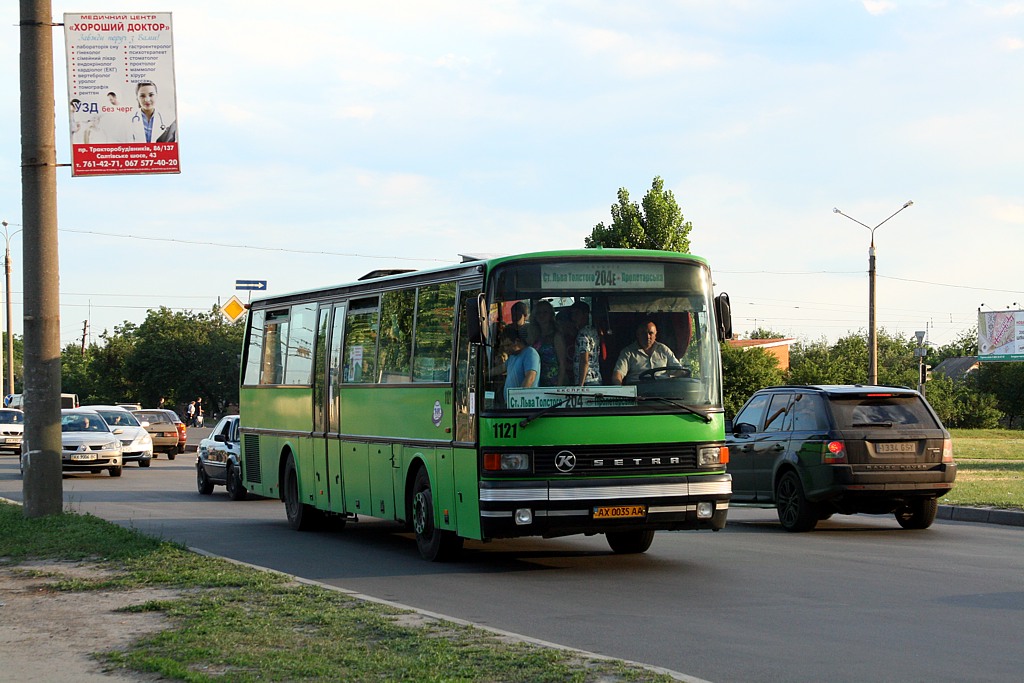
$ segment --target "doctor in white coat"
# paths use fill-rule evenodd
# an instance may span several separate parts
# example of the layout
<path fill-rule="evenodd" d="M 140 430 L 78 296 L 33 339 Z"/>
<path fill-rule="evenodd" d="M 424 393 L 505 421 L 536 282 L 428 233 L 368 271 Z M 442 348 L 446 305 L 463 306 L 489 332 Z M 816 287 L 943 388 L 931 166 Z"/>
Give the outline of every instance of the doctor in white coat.
<path fill-rule="evenodd" d="M 176 142 L 176 127 L 173 120 L 166 121 L 161 112 L 156 109 L 157 87 L 153 82 L 144 81 L 136 84 L 136 93 L 139 109 L 132 117 L 129 123 L 131 142 Z"/>

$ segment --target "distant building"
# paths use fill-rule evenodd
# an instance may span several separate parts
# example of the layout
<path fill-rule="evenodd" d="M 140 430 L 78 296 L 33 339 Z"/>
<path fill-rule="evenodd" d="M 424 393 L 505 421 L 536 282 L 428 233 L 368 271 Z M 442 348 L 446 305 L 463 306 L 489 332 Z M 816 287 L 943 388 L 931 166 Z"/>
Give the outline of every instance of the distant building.
<path fill-rule="evenodd" d="M 788 371 L 790 363 L 790 346 L 797 340 L 794 338 L 778 338 L 776 339 L 731 339 L 727 342 L 730 347 L 744 349 L 759 348 L 774 356 L 778 359 L 778 368 L 783 371 Z"/>
<path fill-rule="evenodd" d="M 938 374 L 942 374 L 955 382 L 962 381 L 981 366 L 977 356 L 961 357 L 949 358 L 942 361 L 932 369 L 933 375 Z"/>

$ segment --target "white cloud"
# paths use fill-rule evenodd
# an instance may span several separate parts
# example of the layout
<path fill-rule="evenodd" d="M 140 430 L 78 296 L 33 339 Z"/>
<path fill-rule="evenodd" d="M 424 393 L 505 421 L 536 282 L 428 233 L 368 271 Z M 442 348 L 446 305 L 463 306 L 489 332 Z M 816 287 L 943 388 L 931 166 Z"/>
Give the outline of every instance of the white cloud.
<path fill-rule="evenodd" d="M 862 4 L 869 14 L 875 16 L 879 16 L 896 10 L 897 8 L 896 3 L 889 0 L 862 0 Z"/>

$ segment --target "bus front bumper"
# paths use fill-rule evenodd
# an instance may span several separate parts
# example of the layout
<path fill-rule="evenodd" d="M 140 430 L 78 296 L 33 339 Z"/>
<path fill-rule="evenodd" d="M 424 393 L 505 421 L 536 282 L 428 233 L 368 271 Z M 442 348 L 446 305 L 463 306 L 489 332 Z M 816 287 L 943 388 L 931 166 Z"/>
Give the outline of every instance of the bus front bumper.
<path fill-rule="evenodd" d="M 527 536 L 551 537 L 582 533 L 588 534 L 647 529 L 652 530 L 675 530 L 720 529 L 725 527 L 731 493 L 731 477 L 728 473 L 690 476 L 629 479 L 511 481 L 481 481 L 480 489 L 481 530 L 484 538 L 503 538 Z"/>

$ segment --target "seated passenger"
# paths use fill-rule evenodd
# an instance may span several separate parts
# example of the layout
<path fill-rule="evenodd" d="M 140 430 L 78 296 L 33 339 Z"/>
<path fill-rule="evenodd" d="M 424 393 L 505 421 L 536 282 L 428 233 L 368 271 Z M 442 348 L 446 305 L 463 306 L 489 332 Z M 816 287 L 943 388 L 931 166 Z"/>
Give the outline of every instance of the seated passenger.
<path fill-rule="evenodd" d="M 516 388 L 526 388 L 535 386 L 541 367 L 540 357 L 536 349 L 526 345 L 525 341 L 520 337 L 517 329 L 510 325 L 501 331 L 501 350 L 508 355 L 505 365 L 506 377 L 504 386 L 506 403 L 508 399 L 509 389 Z"/>
<path fill-rule="evenodd" d="M 639 324 L 636 330 L 636 342 L 627 346 L 621 351 L 613 369 L 612 380 L 614 384 L 620 385 L 624 382 L 635 383 L 639 380 L 639 375 L 645 370 L 668 367 L 677 368 L 682 367 L 672 350 L 666 345 L 656 341 L 657 327 L 652 321 Z"/>

